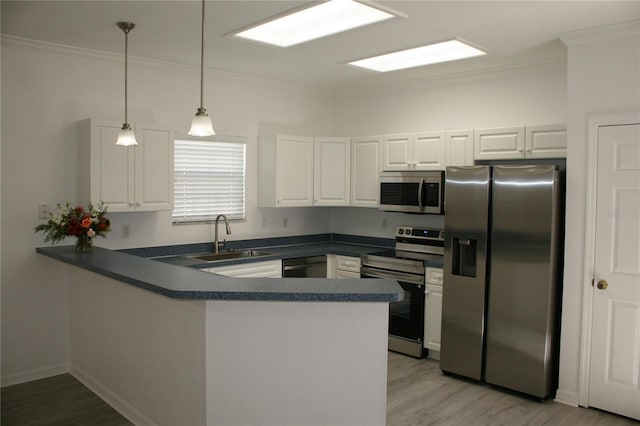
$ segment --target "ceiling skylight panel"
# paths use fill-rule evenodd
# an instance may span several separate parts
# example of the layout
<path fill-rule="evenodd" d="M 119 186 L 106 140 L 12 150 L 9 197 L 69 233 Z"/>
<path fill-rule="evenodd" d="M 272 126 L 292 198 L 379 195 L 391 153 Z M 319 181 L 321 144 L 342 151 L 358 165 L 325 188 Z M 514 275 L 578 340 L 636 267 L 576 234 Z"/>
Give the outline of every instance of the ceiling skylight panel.
<path fill-rule="evenodd" d="M 484 55 L 487 53 L 476 48 L 457 40 L 451 40 L 445 42 L 399 51 L 351 62 L 348 64 L 355 66 L 381 72 L 385 72 L 422 66 L 438 63 L 453 61 L 477 56 Z"/>
<path fill-rule="evenodd" d="M 377 22 L 392 18 L 401 15 L 371 5 L 351 0 L 331 0 L 275 19 L 260 25 L 235 33 L 234 36 L 283 47 L 287 47 Z"/>

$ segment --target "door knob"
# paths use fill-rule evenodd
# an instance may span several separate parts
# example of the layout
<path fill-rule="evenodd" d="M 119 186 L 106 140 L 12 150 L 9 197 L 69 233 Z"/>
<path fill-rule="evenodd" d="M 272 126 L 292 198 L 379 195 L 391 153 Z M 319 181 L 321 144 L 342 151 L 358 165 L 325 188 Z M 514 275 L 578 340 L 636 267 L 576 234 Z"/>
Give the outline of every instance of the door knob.
<path fill-rule="evenodd" d="M 608 283 L 604 280 L 599 280 L 596 285 L 598 289 L 603 290 L 607 288 L 608 287 Z"/>

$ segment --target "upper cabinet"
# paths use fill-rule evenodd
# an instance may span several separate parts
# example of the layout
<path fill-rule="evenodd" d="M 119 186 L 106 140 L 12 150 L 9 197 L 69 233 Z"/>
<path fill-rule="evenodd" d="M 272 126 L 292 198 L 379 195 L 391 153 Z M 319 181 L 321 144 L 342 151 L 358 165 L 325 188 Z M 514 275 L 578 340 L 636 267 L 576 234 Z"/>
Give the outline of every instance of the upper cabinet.
<path fill-rule="evenodd" d="M 474 151 L 474 160 L 550 158 L 559 158 L 566 157 L 566 128 L 565 124 L 554 125 L 485 129 L 475 130 Z"/>
<path fill-rule="evenodd" d="M 510 128 L 475 129 L 474 156 L 475 160 L 490 159 L 515 159 L 524 158 L 525 136 L 525 127 L 514 127 Z"/>
<path fill-rule="evenodd" d="M 78 202 L 83 204 L 102 201 L 111 212 L 156 211 L 173 209 L 173 136 L 171 130 L 165 127 L 153 124 L 133 123 L 138 145 L 130 147 L 115 146 L 121 123 L 87 119 L 77 123 L 78 141 Z"/>
<path fill-rule="evenodd" d="M 321 206 L 348 206 L 350 203 L 350 183 L 351 179 L 350 172 L 351 167 L 350 160 L 350 139 L 342 137 L 318 137 L 314 139 L 314 205 Z"/>
<path fill-rule="evenodd" d="M 259 176 L 258 204 L 262 207 L 300 207 L 317 205 L 322 206 L 338 206 L 349 205 L 350 195 L 350 138 L 314 137 L 278 134 L 273 136 L 261 136 L 259 144 L 259 160 L 258 164 Z"/>
<path fill-rule="evenodd" d="M 474 165 L 474 130 L 455 130 L 455 131 L 446 131 L 446 140 L 445 144 L 446 148 L 446 166 L 470 166 Z"/>
<path fill-rule="evenodd" d="M 379 199 L 379 175 L 382 170 L 382 136 L 352 138 L 351 142 L 351 206 L 377 208 Z"/>
<path fill-rule="evenodd" d="M 383 170 L 388 171 L 425 170 L 443 170 L 445 167 L 445 132 L 429 132 L 398 134 L 384 136 L 383 145 Z"/>
<path fill-rule="evenodd" d="M 313 189 L 314 145 L 312 137 L 277 134 L 273 137 L 264 137 L 259 140 L 259 180 L 258 201 L 260 207 L 282 207 L 313 206 Z"/>
<path fill-rule="evenodd" d="M 525 147 L 526 158 L 562 158 L 566 157 L 567 149 L 567 137 L 565 124 L 558 124 L 556 125 L 534 126 L 526 126 L 526 132 Z"/>

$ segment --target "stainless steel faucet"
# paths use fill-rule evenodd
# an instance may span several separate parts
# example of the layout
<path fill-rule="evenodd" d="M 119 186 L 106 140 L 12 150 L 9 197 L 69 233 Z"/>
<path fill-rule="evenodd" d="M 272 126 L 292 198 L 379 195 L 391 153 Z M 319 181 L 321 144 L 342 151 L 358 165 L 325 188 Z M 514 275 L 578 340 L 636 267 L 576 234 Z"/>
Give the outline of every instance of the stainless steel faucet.
<path fill-rule="evenodd" d="M 223 219 L 226 226 L 226 233 L 227 235 L 231 234 L 231 229 L 226 216 L 222 214 L 221 214 L 216 217 L 215 222 L 214 249 L 215 253 L 219 253 L 219 244 L 220 246 L 219 239 L 218 227 L 219 219 L 222 218 Z"/>

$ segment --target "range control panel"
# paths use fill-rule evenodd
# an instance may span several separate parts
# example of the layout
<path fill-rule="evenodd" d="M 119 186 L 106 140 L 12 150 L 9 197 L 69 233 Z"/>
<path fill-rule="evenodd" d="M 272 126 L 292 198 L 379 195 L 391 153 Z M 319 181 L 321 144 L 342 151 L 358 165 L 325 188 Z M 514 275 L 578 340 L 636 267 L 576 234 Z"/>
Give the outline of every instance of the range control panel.
<path fill-rule="evenodd" d="M 398 226 L 396 230 L 396 241 L 398 238 L 403 239 L 432 240 L 444 242 L 444 231 L 440 229 L 434 229 L 422 228 L 407 226 Z"/>

